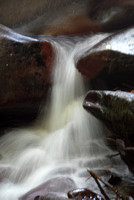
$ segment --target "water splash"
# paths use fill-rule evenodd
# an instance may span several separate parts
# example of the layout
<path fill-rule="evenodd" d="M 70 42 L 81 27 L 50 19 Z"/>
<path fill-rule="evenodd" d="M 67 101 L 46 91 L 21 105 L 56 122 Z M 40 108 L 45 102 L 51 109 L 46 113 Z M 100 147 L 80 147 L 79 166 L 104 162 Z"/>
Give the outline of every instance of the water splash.
<path fill-rule="evenodd" d="M 68 168 L 72 170 L 71 176 L 78 184 L 84 186 L 83 179 L 78 176 L 78 171 L 82 169 L 84 166 L 83 162 L 90 159 L 90 162 L 93 163 L 92 160 L 97 159 L 99 160 L 94 167 L 102 165 L 102 163 L 106 163 L 104 158 L 108 151 L 102 140 L 103 136 L 103 130 L 100 123 L 86 112 L 82 107 L 83 98 L 86 92 L 83 79 L 81 75 L 75 67 L 75 64 L 80 57 L 102 39 L 106 37 L 106 33 L 103 36 L 97 35 L 91 38 L 86 38 L 73 41 L 71 39 L 53 40 L 51 42 L 55 50 L 56 56 L 53 75 L 53 85 L 48 114 L 41 119 L 40 127 L 36 126 L 27 129 L 15 130 L 1 138 L 0 145 L 4 156 L 1 162 L 0 167 L 8 171 L 7 178 L 3 177 L 3 180 L 0 184 L 0 192 L 2 200 L 11 200 L 11 195 L 13 200 L 18 200 L 19 197 L 26 192 L 51 177 L 56 176 L 51 172 L 58 168 Z"/>

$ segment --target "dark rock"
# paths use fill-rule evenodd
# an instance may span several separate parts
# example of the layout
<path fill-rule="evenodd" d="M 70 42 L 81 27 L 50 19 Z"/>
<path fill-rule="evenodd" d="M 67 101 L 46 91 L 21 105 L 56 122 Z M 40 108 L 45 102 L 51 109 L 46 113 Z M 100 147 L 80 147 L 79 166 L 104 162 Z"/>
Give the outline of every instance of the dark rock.
<path fill-rule="evenodd" d="M 36 200 L 43 200 L 45 198 L 42 196 L 37 196 L 33 199 Z"/>
<path fill-rule="evenodd" d="M 77 67 L 80 72 L 87 77 L 92 80 L 94 80 L 93 83 L 99 78 L 100 79 L 104 80 L 110 88 L 123 87 L 126 85 L 130 85 L 132 87 L 134 86 L 134 82 L 133 78 L 134 74 L 134 69 L 133 65 L 134 61 L 134 56 L 115 51 L 109 50 L 105 50 L 103 51 L 95 52 L 83 58 L 78 62 Z"/>
<path fill-rule="evenodd" d="M 70 35 L 87 34 L 95 32 L 100 32 L 105 31 L 103 32 L 119 30 L 126 27 L 133 25 L 134 15 L 133 9 L 134 5 L 133 0 L 126 1 L 126 0 L 119 1 L 111 0 L 112 1 L 103 0 L 99 1 L 99 0 L 82 0 L 56 0 L 55 2 L 48 0 L 38 0 L 38 2 L 35 0 L 30 0 L 26 2 L 24 0 L 20 1 L 14 0 L 14 5 L 8 0 L 6 2 L 0 1 L 0 11 L 1 15 L 0 19 L 0 23 L 15 29 L 23 33 L 58 35 L 66 35 L 64 34 Z"/>
<path fill-rule="evenodd" d="M 89 91 L 85 98 L 84 103 L 83 105 L 85 109 L 103 122 L 112 132 L 116 134 L 115 136 L 116 138 L 120 138 L 129 139 L 134 141 L 134 134 L 133 136 L 134 125 L 133 120 L 134 122 L 134 95 L 133 93 L 117 91 L 116 92 L 110 91 Z"/>
<path fill-rule="evenodd" d="M 117 139 L 116 142 L 117 149 L 119 152 L 122 159 L 127 165 L 129 169 L 133 174 L 134 172 L 134 146 L 126 146 L 125 142 L 123 140 L 119 139 Z"/>
<path fill-rule="evenodd" d="M 44 41 L 41 42 L 37 39 L 28 37 L 18 34 L 7 28 L 1 25 L 0 28 L 0 88 L 0 118 L 2 124 L 2 118 L 4 119 L 3 122 L 8 118 L 12 120 L 12 119 L 17 113 L 20 118 L 27 114 L 31 115 L 37 113 L 40 103 L 47 98 L 47 94 L 51 86 L 51 76 L 52 64 L 54 57 L 52 46 L 49 42 Z"/>
<path fill-rule="evenodd" d="M 133 65 L 134 61 L 134 56 L 133 39 L 134 28 L 129 28 L 131 29 L 124 30 L 110 35 L 106 35 L 106 37 L 102 40 L 93 46 L 78 62 L 76 67 L 82 74 L 91 80 L 92 80 L 92 85 L 95 85 L 96 81 L 99 79 L 104 81 L 109 89 L 118 88 L 128 87 L 128 91 L 132 90 L 134 87 L 134 78 L 133 80 L 134 73 L 134 69 Z M 99 85 L 98 88 L 96 89 L 99 89 Z"/>
<path fill-rule="evenodd" d="M 96 0 L 90 0 L 89 3 L 85 0 L 85 6 L 81 5 L 82 1 L 79 1 L 79 3 L 78 7 L 74 8 L 73 7 L 74 13 L 70 15 L 68 15 L 65 19 L 63 16 L 63 21 L 58 24 L 55 25 L 51 24 L 47 27 L 49 29 L 43 32 L 46 34 L 59 35 L 83 35 L 95 33 L 100 32 L 111 32 L 120 30 L 125 28 L 130 27 L 133 25 L 134 15 L 133 9 L 134 7 L 134 3 L 130 0 L 130 2 L 123 1 L 125 2 L 115 1 L 108 2 L 105 0 L 100 1 Z M 80 10 L 80 6 L 84 6 L 84 12 L 80 13 L 74 10 L 76 9 L 76 8 Z"/>
<path fill-rule="evenodd" d="M 85 0 L 84 4 L 82 0 L 56 0 L 55 2 L 47 0 L 39 0 L 38 3 L 34 0 L 28 2 L 22 1 L 23 2 L 14 1 L 14 4 L 11 4 L 10 1 L 7 2 L 3 4 L 1 1 L 0 12 L 1 14 L 0 23 L 15 29 L 20 32 L 27 33 L 37 34 L 52 35 L 63 35 L 68 34 L 66 35 L 79 34 L 88 33 L 100 29 L 100 25 L 98 25 L 98 23 L 91 22 L 88 13 L 89 0 Z M 10 12 L 10 17 L 5 17 L 9 15 Z"/>
<path fill-rule="evenodd" d="M 20 196 L 19 200 L 34 200 L 35 198 L 39 198 L 40 196 L 47 199 L 49 196 L 49 199 L 55 199 L 57 197 L 58 200 L 63 199 L 61 200 L 67 199 L 67 193 L 71 190 L 75 189 L 76 187 L 76 186 L 72 179 L 71 179 L 67 177 L 57 177 L 49 180 L 35 188 L 25 194 L 21 197 Z"/>
<path fill-rule="evenodd" d="M 121 177 L 117 176 L 119 175 L 114 174 L 113 173 L 108 181 L 110 184 L 115 186 L 120 184 L 122 180 L 121 181 Z"/>
<path fill-rule="evenodd" d="M 67 200 L 69 199 L 65 196 L 67 195 L 62 195 L 58 193 L 48 193 L 50 194 L 46 194 L 45 196 L 39 196 L 35 197 L 35 199 L 33 200 Z"/>
<path fill-rule="evenodd" d="M 76 189 L 72 191 L 68 192 L 68 197 L 69 199 L 73 199 L 77 200 L 84 199 L 88 200 L 90 198 L 92 200 L 103 200 L 103 198 L 99 195 L 95 193 L 88 189 L 82 188 L 80 189 Z"/>

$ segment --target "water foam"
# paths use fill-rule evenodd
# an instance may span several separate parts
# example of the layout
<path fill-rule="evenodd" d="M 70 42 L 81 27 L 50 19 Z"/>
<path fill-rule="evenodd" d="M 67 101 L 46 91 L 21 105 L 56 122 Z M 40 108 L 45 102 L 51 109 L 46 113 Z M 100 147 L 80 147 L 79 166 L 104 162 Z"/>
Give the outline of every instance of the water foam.
<path fill-rule="evenodd" d="M 72 172 L 70 175 L 79 186 L 84 186 L 83 179 L 78 176 L 78 172 L 83 168 L 86 169 L 82 163 L 87 160 L 91 161 L 98 158 L 98 162 L 94 167 L 100 167 L 100 159 L 102 166 L 103 160 L 105 164 L 105 154 L 109 152 L 102 140 L 103 136 L 103 128 L 101 128 L 101 124 L 83 109 L 82 104 L 86 91 L 82 75 L 75 69 L 75 64 L 80 57 L 102 39 L 106 37 L 106 34 L 102 35 L 96 35 L 91 38 L 79 39 L 77 42 L 70 39 L 52 40 L 51 42 L 55 50 L 56 57 L 54 65 L 53 78 L 53 85 L 51 97 L 49 100 L 49 105 L 47 117 L 45 116 L 40 121 L 40 125 L 20 130 L 15 130 L 6 135 L 1 138 L 0 144 L 3 154 L 3 158 L 0 164 L 0 168 L 8 169 L 9 174 L 3 180 L 0 184 L 0 194 L 2 200 L 17 200 L 21 195 L 50 178 L 55 176 L 54 170 L 62 168 L 63 169 L 68 167 Z"/>

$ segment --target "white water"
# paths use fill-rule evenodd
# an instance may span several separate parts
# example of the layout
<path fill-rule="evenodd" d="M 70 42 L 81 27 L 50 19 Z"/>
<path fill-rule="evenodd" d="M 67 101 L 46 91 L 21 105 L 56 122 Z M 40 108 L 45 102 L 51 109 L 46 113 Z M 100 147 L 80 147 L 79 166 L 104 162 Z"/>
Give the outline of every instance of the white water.
<path fill-rule="evenodd" d="M 44 114 L 43 119 L 33 127 L 26 129 L 12 131 L 1 139 L 0 146 L 3 156 L 0 164 L 0 168 L 7 169 L 9 173 L 0 184 L 0 200 L 18 200 L 19 197 L 31 189 L 37 186 L 52 177 L 54 177 L 60 174 L 60 168 L 65 169 L 67 168 L 71 170 L 68 174 L 66 171 L 65 175 L 70 176 L 76 183 L 79 187 L 83 187 L 87 184 L 84 178 L 79 175 L 82 171 L 86 171 L 87 167 L 99 168 L 105 166 L 107 162 L 104 156 L 109 153 L 103 142 L 103 129 L 100 123 L 86 112 L 82 107 L 84 96 L 86 92 L 83 79 L 81 75 L 75 67 L 76 60 L 99 41 L 107 36 L 104 34 L 103 36 L 95 35 L 92 39 L 86 38 L 84 40 L 79 38 L 80 42 L 72 41 L 69 39 L 63 39 L 55 41 L 53 39 L 51 42 L 55 49 L 56 54 L 56 58 L 54 66 L 53 79 L 53 85 L 51 98 L 49 98 L 48 115 Z M 91 166 L 85 165 L 90 161 Z"/>

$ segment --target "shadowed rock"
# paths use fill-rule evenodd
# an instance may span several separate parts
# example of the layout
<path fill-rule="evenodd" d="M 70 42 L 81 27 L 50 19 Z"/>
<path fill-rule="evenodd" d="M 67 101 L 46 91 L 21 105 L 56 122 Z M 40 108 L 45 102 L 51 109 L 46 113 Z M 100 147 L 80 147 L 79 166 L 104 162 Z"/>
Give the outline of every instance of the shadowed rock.
<path fill-rule="evenodd" d="M 100 78 L 104 80 L 111 85 L 117 86 L 115 85 L 119 84 L 124 83 L 133 85 L 131 84 L 133 83 L 134 84 L 133 78 L 134 74 L 134 69 L 133 65 L 134 61 L 134 56 L 115 51 L 108 50 L 104 50 L 104 51 L 95 52 L 83 58 L 78 62 L 77 67 L 80 72 L 92 80 L 96 78 Z"/>
<path fill-rule="evenodd" d="M 134 139 L 133 133 L 134 127 L 134 95 L 133 93 L 116 91 L 118 92 L 108 91 L 89 91 L 86 96 L 83 105 L 85 109 L 103 122 L 111 131 L 115 133 L 117 138 L 132 138 Z"/>
<path fill-rule="evenodd" d="M 98 43 L 95 45 L 88 51 L 86 53 L 78 62 L 76 67 L 82 74 L 91 80 L 95 85 L 95 82 L 99 79 L 105 81 L 110 89 L 120 87 L 125 87 L 125 85 L 131 88 L 134 86 L 134 64 L 133 66 L 134 60 L 134 50 L 133 46 L 134 32 L 134 28 L 129 28 L 131 29 L 124 30 L 110 35 L 106 35 L 106 37 Z"/>
<path fill-rule="evenodd" d="M 0 105 L 1 121 L 3 117 L 6 122 L 6 118 L 11 118 L 12 119 L 14 115 L 18 114 L 20 117 L 26 114 L 26 113 L 30 115 L 37 113 L 37 111 L 42 100 L 46 99 L 48 90 L 51 86 L 51 76 L 52 64 L 54 57 L 52 46 L 49 42 L 44 41 L 40 42 L 38 39 L 25 36 L 18 34 L 7 28 L 1 25 L 0 28 L 0 78 Z"/>
<path fill-rule="evenodd" d="M 104 200 L 101 196 L 89 190 L 90 189 L 80 188 L 82 189 L 77 189 L 69 192 L 68 195 L 69 199 L 73 199 L 77 200 L 84 199 L 99 200 Z"/>

